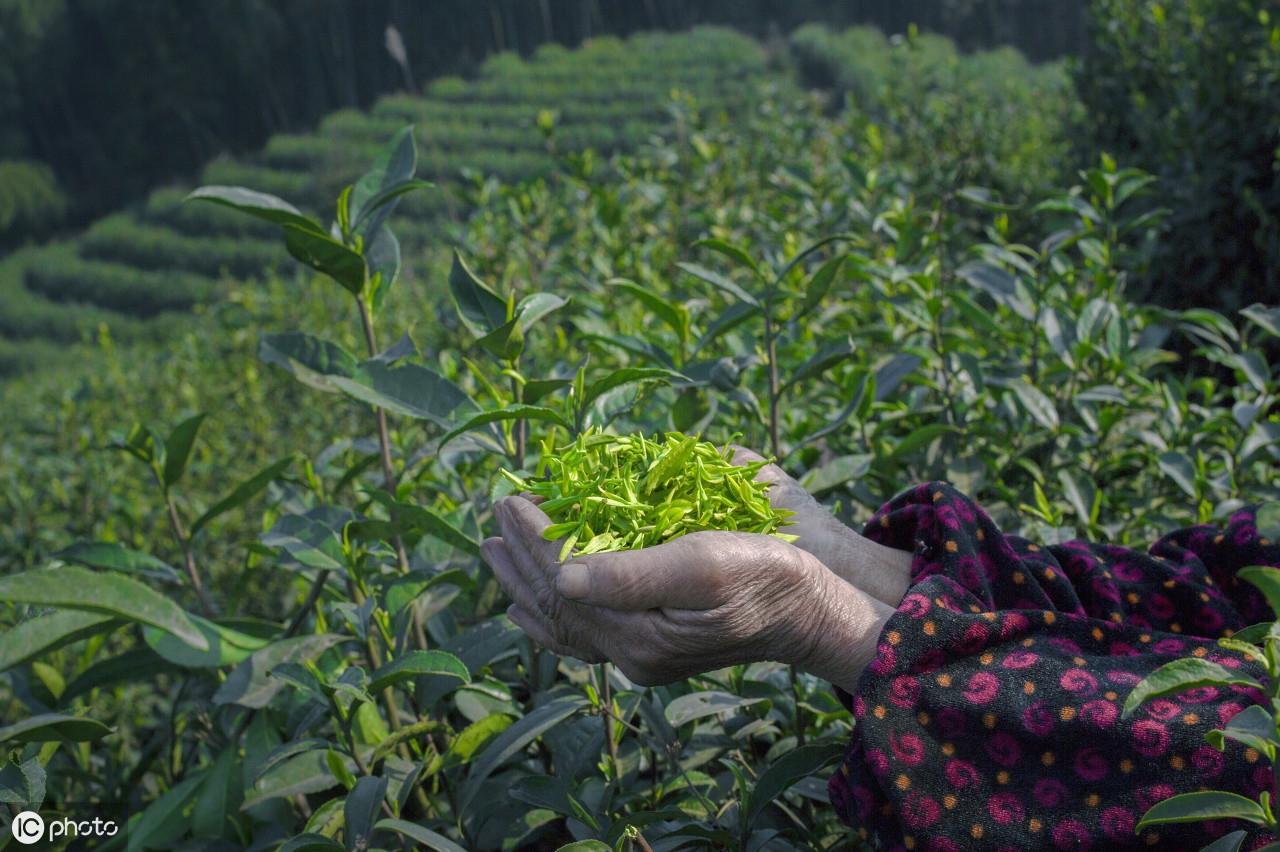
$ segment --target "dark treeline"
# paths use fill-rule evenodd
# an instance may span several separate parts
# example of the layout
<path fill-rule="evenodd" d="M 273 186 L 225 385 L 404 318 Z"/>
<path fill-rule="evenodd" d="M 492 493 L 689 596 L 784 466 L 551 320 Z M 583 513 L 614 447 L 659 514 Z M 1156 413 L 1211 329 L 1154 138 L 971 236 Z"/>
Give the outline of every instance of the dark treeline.
<path fill-rule="evenodd" d="M 335 108 L 367 105 L 381 93 L 405 87 L 405 73 L 385 49 L 386 27 L 392 23 L 403 36 L 414 81 L 444 73 L 470 73 L 493 50 L 529 51 L 548 39 L 572 45 L 589 36 L 714 23 L 731 25 L 762 36 L 786 32 L 808 19 L 839 25 L 871 22 L 890 32 L 903 31 L 910 22 L 952 36 L 963 48 L 1013 43 L 1034 58 L 1048 58 L 1078 49 L 1085 31 L 1082 4 L 1065 0 L 535 0 L 225 0 L 185 3 L 168 0 L 0 0 L 0 159 L 49 164 L 67 198 L 68 225 L 119 206 L 159 182 L 189 174 L 215 154 L 253 149 L 274 132 L 308 126 Z"/>

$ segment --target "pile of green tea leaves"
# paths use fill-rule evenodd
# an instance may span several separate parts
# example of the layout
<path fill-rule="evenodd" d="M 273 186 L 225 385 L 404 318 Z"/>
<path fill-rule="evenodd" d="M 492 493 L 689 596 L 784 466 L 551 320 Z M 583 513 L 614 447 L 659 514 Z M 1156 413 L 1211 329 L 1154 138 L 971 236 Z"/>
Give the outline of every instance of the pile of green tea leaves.
<path fill-rule="evenodd" d="M 755 480 L 756 473 L 770 462 L 763 460 L 737 466 L 730 459 L 733 451 L 676 431 L 651 439 L 640 435 L 618 436 L 590 429 L 559 448 L 545 441 L 534 478 L 524 478 L 503 469 L 502 474 L 520 490 L 544 498 L 540 507 L 554 522 L 543 532 L 546 540 L 566 539 L 559 557 L 651 547 L 693 532 L 711 530 L 738 531 L 767 534 L 792 542 L 796 537 L 779 531 L 793 513 L 771 506 L 767 494 L 769 483 Z"/>

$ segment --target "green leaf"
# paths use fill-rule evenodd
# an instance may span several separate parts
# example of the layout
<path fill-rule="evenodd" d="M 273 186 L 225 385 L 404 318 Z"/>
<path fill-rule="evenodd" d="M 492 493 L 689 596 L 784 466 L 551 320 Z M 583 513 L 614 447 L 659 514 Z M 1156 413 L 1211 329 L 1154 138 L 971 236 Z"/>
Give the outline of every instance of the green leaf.
<path fill-rule="evenodd" d="M 869 472 L 874 456 L 867 454 L 855 454 L 838 457 L 816 468 L 807 471 L 801 479 L 800 484 L 812 494 L 817 495 L 859 480 Z"/>
<path fill-rule="evenodd" d="M 1238 830 L 1225 835 L 1202 848 L 1199 852 L 1238 852 L 1247 836 L 1247 830 Z M 1268 844 L 1273 846 L 1276 844 Z"/>
<path fill-rule="evenodd" d="M 304 515 L 288 514 L 279 518 L 272 528 L 260 537 L 261 543 L 267 547 L 283 549 L 290 557 L 306 567 L 337 572 L 344 570 L 346 562 L 342 544 L 333 528 L 318 520 Z"/>
<path fill-rule="evenodd" d="M 54 558 L 67 562 L 74 562 L 88 567 L 152 577 L 169 581 L 177 581 L 181 578 L 172 567 L 147 553 L 130 549 L 114 542 L 78 542 L 53 554 Z"/>
<path fill-rule="evenodd" d="M 819 376 L 827 370 L 852 356 L 856 349 L 852 339 L 846 339 L 827 343 L 816 353 L 798 367 L 785 382 L 783 390 L 789 390 L 805 380 Z"/>
<path fill-rule="evenodd" d="M 1185 658 L 1170 662 L 1161 667 L 1137 684 L 1126 699 L 1123 710 L 1123 716 L 1130 716 L 1144 701 L 1204 686 L 1219 686 L 1240 685 L 1263 689 L 1262 685 L 1255 680 L 1212 662 L 1196 658 Z"/>
<path fill-rule="evenodd" d="M 211 521 L 223 514 L 246 503 L 260 492 L 272 481 L 283 475 L 299 458 L 297 454 L 292 454 L 267 466 L 253 476 L 237 485 L 229 495 L 213 505 L 192 524 L 190 534 L 192 538 Z"/>
<path fill-rule="evenodd" d="M 365 256 L 368 267 L 368 290 L 366 294 L 371 310 L 376 313 L 380 308 L 387 294 L 398 279 L 401 269 L 401 251 L 399 242 L 391 231 L 385 226 L 378 230 L 373 239 L 366 248 Z"/>
<path fill-rule="evenodd" d="M 1183 322 L 1207 329 L 1229 341 L 1239 341 L 1239 334 L 1233 323 L 1220 313 L 1206 308 L 1192 308 L 1180 312 L 1179 317 Z"/>
<path fill-rule="evenodd" d="M 335 376 L 350 377 L 354 374 L 360 363 L 356 357 L 338 345 L 302 332 L 287 332 L 275 334 L 265 334 L 259 340 L 258 357 L 264 362 L 282 367 L 304 384 L 318 390 L 334 393 L 341 391 L 330 379 Z"/>
<path fill-rule="evenodd" d="M 1037 388 L 1027 382 L 1019 380 L 1010 381 L 1009 386 L 1022 405 L 1033 418 L 1044 427 L 1051 431 L 1056 431 L 1060 423 L 1059 415 L 1055 404 L 1050 398 Z"/>
<path fill-rule="evenodd" d="M 956 269 L 956 275 L 974 287 L 990 295 L 997 304 L 1007 308 L 1023 319 L 1030 321 L 1035 320 L 1035 309 L 1025 296 L 1023 288 L 1019 286 L 1018 279 L 1002 268 L 983 262 L 970 262 Z"/>
<path fill-rule="evenodd" d="M 524 347 L 523 327 L 519 316 L 512 319 L 477 340 L 479 345 L 497 359 L 510 361 L 519 357 Z"/>
<path fill-rule="evenodd" d="M 375 824 L 375 829 L 394 832 L 410 839 L 419 844 L 424 848 L 441 852 L 467 852 L 463 847 L 436 832 L 419 825 L 400 819 L 384 819 Z"/>
<path fill-rule="evenodd" d="M 1237 641 L 1258 645 L 1264 642 L 1272 627 L 1273 622 L 1262 622 L 1247 627 L 1233 633 L 1231 638 Z"/>
<path fill-rule="evenodd" d="M 1255 303 L 1239 312 L 1271 336 L 1280 337 L 1280 307 L 1270 307 L 1259 303 Z"/>
<path fill-rule="evenodd" d="M 371 848 L 374 823 L 386 794 L 387 779 L 366 776 L 359 779 L 346 798 L 344 806 L 344 841 L 348 852 L 355 852 Z"/>
<path fill-rule="evenodd" d="M 1237 576 L 1256 587 L 1266 599 L 1273 612 L 1280 614 L 1280 570 L 1269 566 L 1248 566 L 1237 571 Z"/>
<path fill-rule="evenodd" d="M 412 125 L 400 129 L 378 154 L 370 168 L 356 183 L 351 194 L 351 206 L 353 213 L 354 229 L 365 235 L 376 233 L 395 206 L 393 202 L 401 193 L 418 187 L 410 185 L 397 194 L 396 189 L 407 184 L 413 184 L 412 178 L 416 169 L 416 147 L 414 142 Z"/>
<path fill-rule="evenodd" d="M 1265 823 L 1265 814 L 1258 803 L 1235 793 L 1220 791 L 1204 791 L 1177 795 L 1159 802 L 1146 812 L 1135 828 L 1135 835 L 1150 825 L 1192 822 L 1233 818 L 1259 824 Z"/>
<path fill-rule="evenodd" d="M 71 609 L 66 609 L 24 620 L 4 631 L 4 641 L 0 643 L 0 672 L 21 665 L 66 645 L 93 636 L 110 631 L 124 623 L 119 619 L 104 615 Z"/>
<path fill-rule="evenodd" d="M 165 451 L 163 439 L 144 423 L 134 423 L 122 439 L 113 440 L 108 444 L 109 448 L 124 451 L 136 458 L 156 471 L 155 464 L 163 459 Z"/>
<path fill-rule="evenodd" d="M 504 408 L 480 412 L 471 416 L 441 438 L 437 446 L 437 452 L 455 438 L 464 433 L 493 422 L 518 420 L 536 420 L 553 423 L 567 429 L 571 426 L 560 413 L 552 409 L 538 406 L 524 405 L 511 405 Z"/>
<path fill-rule="evenodd" d="M 593 839 L 587 839 L 576 841 L 557 847 L 556 852 L 612 852 L 611 847 L 601 841 Z"/>
<path fill-rule="evenodd" d="M 828 292 L 847 259 L 847 255 L 837 255 L 826 262 L 812 275 L 803 289 L 804 298 L 794 318 L 798 318 L 807 314 L 819 305 Z"/>
<path fill-rule="evenodd" d="M 312 832 L 305 832 L 291 838 L 278 848 L 277 852 L 344 852 L 345 848 L 341 843 L 323 834 Z"/>
<path fill-rule="evenodd" d="M 237 808 L 242 794 L 241 781 L 241 769 L 238 758 L 240 749 L 233 744 L 222 750 L 203 778 L 192 812 L 191 821 L 194 837 L 220 838 L 227 827 L 227 819 Z"/>
<path fill-rule="evenodd" d="M 659 381 L 669 384 L 675 381 L 688 381 L 688 377 L 674 371 L 662 368 L 644 367 L 628 367 L 613 371 L 608 375 L 589 384 L 584 391 L 582 400 L 578 400 L 578 405 L 584 408 L 604 394 L 616 388 L 633 383 L 647 381 Z"/>
<path fill-rule="evenodd" d="M 28 810 L 38 810 L 45 797 L 46 791 L 47 774 L 37 755 L 24 760 L 11 762 L 0 769 L 0 804 L 16 805 L 15 811 Z"/>
<path fill-rule="evenodd" d="M 437 772 L 464 765 L 470 762 L 497 736 L 513 724 L 514 718 L 504 714 L 494 714 L 485 717 L 471 724 L 458 734 L 440 759 Z"/>
<path fill-rule="evenodd" d="M 760 305 L 743 302 L 738 302 L 731 305 L 717 316 L 707 327 L 697 342 L 694 348 L 694 355 L 712 342 L 761 312 Z"/>
<path fill-rule="evenodd" d="M 419 364 L 399 362 L 390 364 L 375 358 L 362 363 L 350 377 L 335 376 L 330 379 L 334 386 L 353 398 L 396 414 L 426 420 L 447 428 L 459 417 L 479 409 L 460 387 L 433 369 Z"/>
<path fill-rule="evenodd" d="M 688 310 L 681 304 L 665 298 L 652 290 L 627 279 L 614 278 L 605 283 L 628 293 L 639 301 L 674 331 L 682 341 L 687 338 L 690 318 Z"/>
<path fill-rule="evenodd" d="M 759 308 L 760 304 L 759 300 L 734 282 L 718 273 L 695 264 L 680 262 L 675 265 L 684 272 L 705 282 L 733 297 L 735 301 Z"/>
<path fill-rule="evenodd" d="M 1091 523 L 1093 516 L 1093 507 L 1097 491 L 1092 479 L 1082 471 L 1072 471 L 1061 468 L 1058 472 L 1058 478 L 1063 490 L 1064 495 L 1082 522 Z"/>
<path fill-rule="evenodd" d="M 198 793 L 204 780 L 204 772 L 198 772 L 187 777 L 150 803 L 142 813 L 131 818 L 128 824 L 128 850 L 135 850 L 176 848 L 178 838 L 189 832 L 193 801 Z"/>
<path fill-rule="evenodd" d="M 206 416 L 206 413 L 200 413 L 176 425 L 166 439 L 166 454 L 163 472 L 163 480 L 166 487 L 172 487 L 180 478 L 185 470 L 198 431 Z"/>
<path fill-rule="evenodd" d="M 743 249 L 726 241 L 714 238 L 700 240 L 694 243 L 694 247 L 706 248 L 720 253 L 737 264 L 749 268 L 754 274 L 759 272 L 758 266 L 748 253 Z"/>
<path fill-rule="evenodd" d="M 764 698 L 749 698 L 718 691 L 699 691 L 679 697 L 667 704 L 664 713 L 666 720 L 675 728 L 692 721 L 709 716 L 731 711 L 765 700 Z"/>
<path fill-rule="evenodd" d="M 1269 539 L 1274 542 L 1280 542 L 1280 502 L 1274 501 L 1267 501 L 1258 506 L 1255 516 L 1255 525 L 1260 536 Z"/>
<path fill-rule="evenodd" d="M 450 288 L 462 322 L 478 337 L 483 337 L 508 323 L 507 302 L 474 275 L 455 249 L 449 280 Z"/>
<path fill-rule="evenodd" d="M 523 403 L 528 404 L 535 404 L 540 400 L 548 395 L 571 385 L 573 380 L 567 379 L 537 379 L 527 381 L 523 387 Z"/>
<path fill-rule="evenodd" d="M 208 643 L 186 612 L 171 600 L 130 577 L 111 573 L 99 573 L 74 565 L 34 570 L 0 577 L 0 601 L 67 608 L 97 613 L 153 626 L 179 637 L 195 648 L 207 650 Z"/>
<path fill-rule="evenodd" d="M 187 196 L 186 200 L 202 200 L 226 206 L 278 225 L 289 225 L 323 234 L 323 229 L 318 223 L 307 217 L 287 202 L 275 196 L 241 187 L 210 185 L 198 188 Z"/>
<path fill-rule="evenodd" d="M 361 255 L 339 242 L 326 235 L 292 225 L 284 225 L 286 247 L 291 255 L 300 262 L 332 278 L 354 296 L 363 295 L 367 273 L 365 260 Z"/>
<path fill-rule="evenodd" d="M 411 528 L 438 539 L 472 556 L 480 556 L 479 542 L 444 516 L 429 507 L 401 502 L 394 499 L 387 492 L 372 488 L 368 493 L 378 502 L 394 512 L 397 523 L 406 524 Z"/>
<path fill-rule="evenodd" d="M 766 806 L 797 782 L 841 758 L 847 749 L 847 742 L 814 742 L 799 746 L 778 759 L 761 774 L 749 796 L 745 811 L 745 824 L 749 830 Z"/>
<path fill-rule="evenodd" d="M 9 743 L 19 744 L 33 742 L 87 742 L 99 739 L 113 731 L 109 726 L 92 719 L 57 713 L 45 713 L 32 716 L 4 727 L 0 727 L 0 744 Z"/>
<path fill-rule="evenodd" d="M 815 242 L 808 245 L 789 259 L 779 272 L 776 281 L 778 285 L 782 284 L 794 270 L 800 266 L 804 261 L 824 247 L 837 242 L 853 242 L 859 239 L 857 235 L 838 233 L 829 235 Z"/>
<path fill-rule="evenodd" d="M 312 748 L 272 764 L 258 777 L 241 805 L 242 812 L 271 799 L 311 794 L 327 790 L 339 784 L 339 779 L 335 777 L 328 764 L 325 748 Z M 355 768 L 354 762 L 349 758 L 342 758 L 348 771 Z"/>
<path fill-rule="evenodd" d="M 377 669 L 370 677 L 369 692 L 377 692 L 389 686 L 424 675 L 442 675 L 457 678 L 464 683 L 470 683 L 471 678 L 466 666 L 455 655 L 439 650 L 417 650 L 405 654 Z"/>
<path fill-rule="evenodd" d="M 466 780 L 459 791 L 456 812 L 461 815 L 467 814 L 471 803 L 479 792 L 484 781 L 503 763 L 524 749 L 529 743 L 585 706 L 586 700 L 577 696 L 558 700 L 541 706 L 511 725 L 495 738 L 474 762 Z"/>
<path fill-rule="evenodd" d="M 990 211 L 1002 211 L 1006 212 L 1016 210 L 1017 206 L 1001 202 L 990 189 L 977 186 L 966 186 L 956 191 L 956 196 L 973 204 L 983 210 Z"/>
<path fill-rule="evenodd" d="M 271 671 L 281 664 L 290 662 L 299 663 L 313 659 L 335 644 L 344 641 L 344 637 L 332 634 L 317 634 L 278 640 L 254 653 L 247 659 L 238 664 L 214 694 L 212 699 L 214 704 L 234 703 L 248 708 L 260 708 L 266 706 L 285 685 L 282 680 L 270 676 Z"/>
<path fill-rule="evenodd" d="M 546 292 L 530 294 L 519 301 L 515 309 L 515 316 L 521 323 L 523 329 L 529 328 L 551 313 L 568 304 L 568 300 L 559 296 Z"/>
<path fill-rule="evenodd" d="M 366 235 L 382 228 L 387 217 L 392 213 L 399 202 L 400 197 L 410 192 L 434 188 L 434 183 L 414 178 L 394 184 L 370 197 L 361 207 L 358 218 L 352 225 L 352 232 Z"/>
<path fill-rule="evenodd" d="M 917 428 L 901 439 L 892 449 L 891 454 L 892 458 L 900 458 L 908 455 L 920 448 L 926 446 L 936 439 L 945 434 L 957 432 L 956 427 L 941 423 L 929 423 Z"/>
<path fill-rule="evenodd" d="M 65 707 L 77 698 L 96 689 L 109 687 L 122 683 L 151 680 L 163 673 L 177 670 L 176 666 L 159 656 L 149 648 L 137 648 L 112 657 L 99 660 L 72 680 L 58 697 L 59 704 Z"/>
<path fill-rule="evenodd" d="M 1177 484 L 1181 490 L 1193 498 L 1198 498 L 1197 479 L 1194 463 L 1183 453 L 1176 451 L 1170 451 L 1161 454 L 1158 459 L 1158 467 Z"/>
<path fill-rule="evenodd" d="M 177 637 L 151 627 L 143 627 L 143 637 L 149 647 L 162 658 L 176 665 L 188 668 L 217 667 L 236 664 L 270 643 L 271 639 L 248 635 L 232 628 L 220 625 L 195 615 L 188 615 L 208 644 L 207 650 L 196 650 Z"/>
<path fill-rule="evenodd" d="M 1256 748 L 1267 756 L 1268 761 L 1274 761 L 1276 750 L 1276 728 L 1274 718 L 1261 705 L 1250 705 L 1231 718 L 1223 729 L 1207 731 L 1205 736 L 1206 740 L 1220 751 L 1225 750 L 1225 739 L 1234 740 Z"/>

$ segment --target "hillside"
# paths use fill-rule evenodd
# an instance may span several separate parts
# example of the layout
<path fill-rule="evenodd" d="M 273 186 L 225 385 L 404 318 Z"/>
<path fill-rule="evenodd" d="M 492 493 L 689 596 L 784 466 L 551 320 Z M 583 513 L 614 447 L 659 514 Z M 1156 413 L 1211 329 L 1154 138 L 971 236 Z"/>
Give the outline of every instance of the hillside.
<path fill-rule="evenodd" d="M 405 201 L 399 234 L 408 249 L 444 243 L 474 205 L 486 179 L 516 182 L 549 173 L 563 154 L 588 148 L 603 154 L 632 149 L 673 125 L 672 92 L 680 91 L 703 112 L 736 111 L 747 102 L 765 71 L 765 54 L 755 41 L 727 30 L 704 28 L 683 33 L 595 39 L 574 50 L 546 44 L 527 61 L 510 53 L 490 57 L 475 80 L 448 78 L 433 81 L 422 96 L 396 95 L 381 99 L 367 112 L 348 110 L 330 114 L 313 133 L 278 135 L 253 157 L 214 160 L 202 170 L 198 183 L 245 185 L 285 197 L 303 209 L 325 214 L 337 188 L 358 175 L 380 144 L 404 124 L 414 125 L 419 145 L 419 174 L 438 188 Z M 103 326 L 122 341 L 164 339 L 181 325 L 181 315 L 220 299 L 227 278 L 244 279 L 268 270 L 280 258 L 270 241 L 271 228 L 212 207 L 182 204 L 188 188 L 174 187 L 154 192 L 142 207 L 101 219 L 76 240 L 18 252 L 0 262 L 0 376 L 49 364 L 67 344 L 98 334 Z"/>

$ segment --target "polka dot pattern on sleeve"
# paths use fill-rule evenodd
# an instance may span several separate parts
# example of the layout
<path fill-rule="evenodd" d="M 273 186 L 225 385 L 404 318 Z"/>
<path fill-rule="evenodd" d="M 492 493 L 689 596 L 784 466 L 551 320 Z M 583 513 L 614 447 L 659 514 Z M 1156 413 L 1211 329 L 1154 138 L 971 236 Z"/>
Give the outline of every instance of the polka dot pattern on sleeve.
<path fill-rule="evenodd" d="M 911 586 L 879 637 L 877 653 L 849 700 L 856 722 L 850 749 L 828 785 L 833 805 L 870 847 L 883 850 L 1197 849 L 1230 830 L 1252 829 L 1244 850 L 1276 840 L 1269 832 L 1235 820 L 1133 829 L 1149 806 L 1179 793 L 1224 788 L 1252 798 L 1273 787 L 1271 767 L 1255 750 L 1229 740 L 1223 753 L 1206 743 L 1205 734 L 1264 697 L 1254 688 L 1203 688 L 1147 703 L 1126 720 L 1119 714 L 1132 685 L 1165 663 L 1187 656 L 1201 657 L 1263 680 L 1262 667 L 1217 645 L 1217 639 L 1272 616 L 1261 595 L 1234 575 L 1241 566 L 1280 563 L 1280 546 L 1259 537 L 1250 508 L 1235 513 L 1225 528 L 1195 527 L 1167 535 L 1146 552 L 1079 541 L 1044 547 L 1001 532 L 978 506 L 946 483 L 927 483 L 896 496 L 871 519 L 864 534 L 885 545 L 914 552 Z"/>

